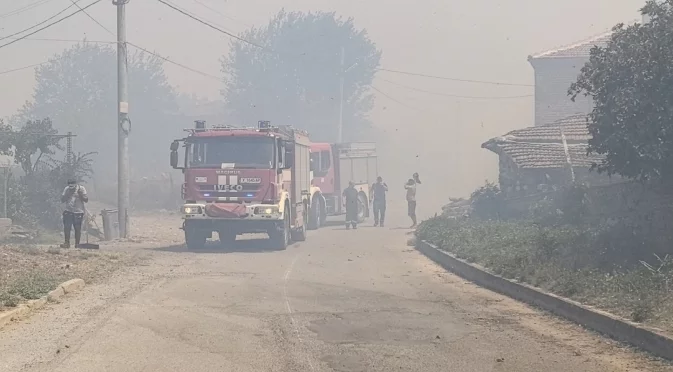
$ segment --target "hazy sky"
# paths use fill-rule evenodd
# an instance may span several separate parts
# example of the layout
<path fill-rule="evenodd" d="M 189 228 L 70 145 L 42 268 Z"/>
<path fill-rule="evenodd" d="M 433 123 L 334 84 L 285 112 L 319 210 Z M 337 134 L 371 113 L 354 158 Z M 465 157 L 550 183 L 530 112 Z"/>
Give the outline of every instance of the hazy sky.
<path fill-rule="evenodd" d="M 530 54 L 584 39 L 608 29 L 618 22 L 628 22 L 640 17 L 638 11 L 645 0 L 482 0 L 460 1 L 438 0 L 338 0 L 173 0 L 172 2 L 205 19 L 237 33 L 252 25 L 264 24 L 279 9 L 335 11 L 345 17 L 354 16 L 356 25 L 367 29 L 371 37 L 383 51 L 382 67 L 464 79 L 487 80 L 533 84 L 533 71 L 526 59 Z M 377 93 L 376 108 L 372 115 L 375 125 L 391 134 L 381 151 L 389 151 L 389 159 L 382 164 L 382 170 L 418 170 L 431 180 L 436 194 L 448 186 L 450 194 L 465 194 L 486 178 L 497 179 L 497 157 L 479 147 L 481 142 L 512 129 L 533 125 L 533 97 L 506 100 L 460 99 L 424 93 L 397 86 L 388 81 L 418 89 L 452 95 L 484 96 L 527 95 L 534 93 L 531 87 L 508 87 L 437 80 L 380 72 L 375 87 L 403 104 Z M 127 7 L 128 40 L 193 68 L 220 76 L 219 58 L 227 51 L 229 38 L 175 12 L 155 0 L 131 0 Z M 0 72 L 41 62 L 73 43 L 52 41 L 25 40 L 0 49 Z M 1 0 L 0 35 L 8 35 L 47 18 L 71 4 L 70 0 L 49 0 L 29 11 L 5 17 L 1 15 L 39 0 Z M 30 96 L 34 82 L 32 69 L 0 75 L 0 117 L 10 115 Z M 115 38 L 83 14 L 79 14 L 33 37 L 44 38 L 110 40 Z M 170 81 L 181 90 L 215 99 L 219 97 L 220 82 L 165 64 Z M 90 15 L 115 32 L 116 11 L 110 0 L 106 0 L 89 8 Z M 218 10 L 222 15 L 203 7 L 200 2 Z M 94 0 L 81 0 L 80 5 L 88 4 Z"/>

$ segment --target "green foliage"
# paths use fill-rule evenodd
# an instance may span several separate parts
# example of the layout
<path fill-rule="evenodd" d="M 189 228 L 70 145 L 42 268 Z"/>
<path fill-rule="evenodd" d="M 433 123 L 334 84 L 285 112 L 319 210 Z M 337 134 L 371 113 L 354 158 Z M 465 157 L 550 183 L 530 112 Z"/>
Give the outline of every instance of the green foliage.
<path fill-rule="evenodd" d="M 4 155 L 11 154 L 12 147 L 12 143 L 10 139 L 13 132 L 13 128 L 9 125 L 4 123 L 3 119 L 0 118 L 0 154 Z"/>
<path fill-rule="evenodd" d="M 53 159 L 49 157 L 36 164 L 35 171 L 20 177 L 10 175 L 8 186 L 8 212 L 9 218 L 18 223 L 30 226 L 40 226 L 52 229 L 60 229 L 62 206 L 60 199 L 61 194 L 69 179 L 73 178 L 83 183 L 93 175 L 92 162 L 93 153 L 75 155 L 70 162 Z"/>
<path fill-rule="evenodd" d="M 558 226 L 546 227 L 527 221 L 490 221 L 448 218 L 440 215 L 422 222 L 416 231 L 417 239 L 425 240 L 469 262 L 475 262 L 504 277 L 525 282 L 551 292 L 608 310 L 636 321 L 652 320 L 671 314 L 668 310 L 673 303 L 671 284 L 673 280 L 673 260 L 667 256 L 661 258 L 643 249 L 632 249 L 640 237 L 627 238 L 622 232 L 626 230 L 623 226 L 599 227 Z M 656 264 L 647 264 L 654 257 L 658 260 Z"/>
<path fill-rule="evenodd" d="M 591 96 L 595 106 L 590 115 L 589 130 L 592 136 L 589 142 L 589 152 L 605 155 L 605 160 L 596 166 L 597 170 L 611 175 L 618 174 L 632 179 L 673 181 L 673 113 L 670 109 L 673 105 L 673 66 L 670 62 L 673 58 L 673 0 L 667 0 L 660 3 L 650 0 L 641 12 L 651 18 L 651 22 L 625 27 L 622 23 L 615 27 L 610 41 L 605 48 L 594 48 L 591 52 L 590 60 L 582 69 L 577 81 L 570 88 L 568 93 L 573 99 L 579 95 Z"/>
<path fill-rule="evenodd" d="M 99 176 L 108 176 L 107 181 L 114 179 L 117 160 L 117 100 L 116 51 L 113 47 L 84 42 L 53 56 L 48 63 L 36 68 L 36 85 L 31 102 L 27 102 L 13 120 L 14 125 L 39 118 L 50 117 L 59 133 L 73 132 L 77 136 L 74 140 L 74 149 L 85 153 L 97 151 L 102 155 L 96 158 L 95 167 Z M 129 97 L 133 139 L 130 144 L 130 154 L 134 158 L 132 171 L 140 173 L 168 168 L 166 158 L 155 154 L 164 150 L 171 140 L 182 135 L 182 130 L 186 125 L 177 116 L 178 110 L 174 91 L 167 81 L 160 58 L 140 53 L 130 53 L 128 58 L 129 68 Z"/>
<path fill-rule="evenodd" d="M 474 191 L 471 195 L 472 216 L 483 219 L 498 219 L 503 216 L 504 208 L 504 195 L 497 184 L 486 181 L 486 184 Z"/>
<path fill-rule="evenodd" d="M 281 10 L 265 27 L 249 29 L 240 36 L 264 47 L 263 49 L 238 41 L 233 42 L 228 56 L 222 59 L 222 68 L 227 80 L 223 92 L 232 125 L 251 124 L 267 119 L 278 124 L 288 124 L 310 131 L 314 140 L 334 142 L 337 138 L 337 124 L 339 117 L 340 79 L 342 75 L 341 58 L 341 48 L 345 49 L 345 69 L 351 67 L 344 75 L 344 105 L 343 134 L 345 140 L 355 138 L 370 126 L 367 116 L 373 105 L 373 95 L 368 91 L 382 55 L 364 30 L 355 28 L 353 18 L 343 19 L 332 12 L 288 12 Z"/>
<path fill-rule="evenodd" d="M 575 184 L 566 186 L 537 202 L 530 208 L 528 217 L 536 222 L 547 226 L 554 225 L 581 225 L 585 223 L 588 211 L 587 186 L 582 184 Z"/>
<path fill-rule="evenodd" d="M 60 161 L 51 157 L 56 151 L 63 148 L 50 119 L 46 119 L 29 121 L 18 130 L 8 126 L 4 127 L 3 134 L 0 138 L 0 154 L 12 155 L 16 164 L 20 165 L 24 175 L 18 176 L 14 173 L 10 172 L 7 184 L 7 205 L 8 217 L 18 223 L 30 225 L 39 225 L 52 228 L 59 227 L 61 209 L 60 195 L 67 180 L 73 178 L 79 181 L 84 181 L 93 175 L 92 160 L 93 153 L 80 154 L 74 155 L 70 161 Z"/>
<path fill-rule="evenodd" d="M 56 137 L 57 131 L 53 126 L 50 118 L 39 120 L 28 120 L 20 129 L 14 130 L 10 125 L 0 129 L 4 133 L 0 138 L 0 154 L 13 156 L 16 164 L 20 165 L 25 174 L 32 174 L 43 155 L 53 155 L 56 149 L 63 149 L 59 143 L 60 139 Z"/>

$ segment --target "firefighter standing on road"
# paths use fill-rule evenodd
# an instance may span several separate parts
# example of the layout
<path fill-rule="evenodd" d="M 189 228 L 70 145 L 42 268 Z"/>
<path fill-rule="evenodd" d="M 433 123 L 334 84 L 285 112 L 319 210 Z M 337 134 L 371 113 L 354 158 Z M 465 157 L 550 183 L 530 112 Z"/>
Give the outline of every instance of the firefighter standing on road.
<path fill-rule="evenodd" d="M 343 192 L 344 203 L 346 211 L 346 228 L 350 229 L 351 225 L 355 229 L 357 228 L 358 216 L 358 192 L 355 188 L 354 182 L 350 181 L 348 186 Z"/>
<path fill-rule="evenodd" d="M 386 193 L 388 190 L 388 185 L 382 182 L 382 177 L 377 177 L 377 182 L 372 185 L 371 189 L 370 200 L 372 200 L 372 203 L 374 215 L 374 226 L 379 226 L 384 227 L 386 208 Z"/>

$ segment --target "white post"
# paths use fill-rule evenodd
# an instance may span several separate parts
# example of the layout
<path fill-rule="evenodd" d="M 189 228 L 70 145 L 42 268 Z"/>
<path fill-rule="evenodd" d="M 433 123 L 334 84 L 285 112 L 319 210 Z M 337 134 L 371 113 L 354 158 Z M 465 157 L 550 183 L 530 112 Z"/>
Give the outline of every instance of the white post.
<path fill-rule="evenodd" d="M 572 163 L 571 157 L 569 152 L 569 148 L 567 142 L 565 134 L 562 128 L 560 130 L 561 132 L 561 136 L 567 163 L 570 169 L 571 175 L 571 179 L 573 183 L 574 184 L 576 180 L 575 175 L 574 169 Z"/>
<path fill-rule="evenodd" d="M 112 3 L 117 6 L 117 35 L 118 73 L 118 209 L 118 215 L 120 238 L 127 238 L 129 234 L 128 210 L 130 202 L 129 181 L 129 134 L 131 127 L 128 117 L 129 108 L 128 99 L 128 77 L 127 54 L 126 32 L 125 21 L 125 6 L 129 0 L 117 0 Z"/>

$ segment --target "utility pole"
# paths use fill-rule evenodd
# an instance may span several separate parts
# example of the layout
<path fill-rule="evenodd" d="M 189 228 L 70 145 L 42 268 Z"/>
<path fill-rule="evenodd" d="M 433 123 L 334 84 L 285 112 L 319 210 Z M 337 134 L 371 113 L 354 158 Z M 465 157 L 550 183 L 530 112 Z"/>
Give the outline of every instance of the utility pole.
<path fill-rule="evenodd" d="M 73 165 L 73 156 L 72 139 L 73 135 L 71 131 L 67 133 L 66 142 L 66 160 L 69 165 Z"/>
<path fill-rule="evenodd" d="M 340 75 L 340 108 L 339 112 L 338 133 L 338 143 L 342 143 L 343 137 L 342 139 L 343 125 L 343 110 L 344 90 L 345 68 L 344 63 L 345 65 L 345 49 L 342 45 L 341 52 Z"/>
<path fill-rule="evenodd" d="M 117 45 L 118 67 L 118 203 L 117 208 L 120 237 L 126 239 L 129 235 L 129 231 L 128 210 L 130 202 L 129 181 L 129 134 L 131 127 L 131 123 L 128 117 L 129 110 L 128 95 L 128 77 L 126 31 L 125 18 L 125 6 L 130 0 L 113 0 L 113 5 L 117 5 Z"/>

